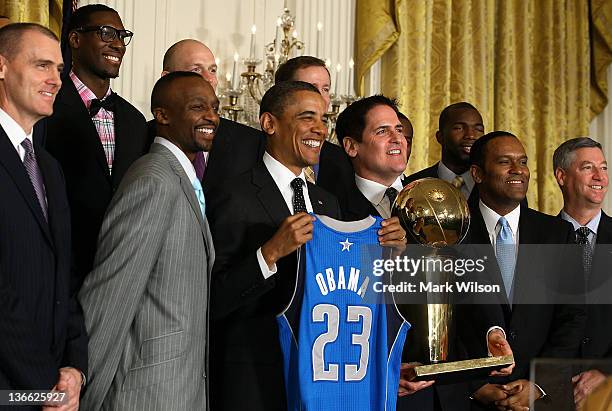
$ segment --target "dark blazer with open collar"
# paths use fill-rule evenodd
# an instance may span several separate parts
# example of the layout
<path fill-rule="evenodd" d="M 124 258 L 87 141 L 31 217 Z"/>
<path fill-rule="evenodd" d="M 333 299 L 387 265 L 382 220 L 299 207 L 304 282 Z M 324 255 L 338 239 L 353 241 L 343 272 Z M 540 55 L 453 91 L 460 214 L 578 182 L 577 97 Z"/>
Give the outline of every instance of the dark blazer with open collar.
<path fill-rule="evenodd" d="M 0 364 L 0 389 L 12 390 L 19 389 L 51 389 L 58 380 L 59 367 L 72 366 L 87 374 L 87 339 L 82 312 L 72 292 L 72 278 L 70 270 L 70 218 L 63 177 L 59 165 L 37 142 L 41 140 L 36 127 L 34 133 L 34 149 L 45 185 L 48 215 L 47 223 L 26 170 L 18 154 L 4 131 L 0 126 L 0 253 Z"/>
<path fill-rule="evenodd" d="M 264 164 L 260 162 L 251 170 L 230 180 L 225 184 L 207 193 L 207 211 L 217 255 L 212 277 L 210 310 L 213 321 L 211 332 L 211 398 L 213 409 L 230 410 L 282 410 L 286 408 L 282 358 L 276 317 L 290 300 L 295 284 L 297 268 L 296 252 L 277 261 L 277 273 L 267 279 L 263 277 L 256 255 L 257 249 L 270 239 L 290 212 L 276 184 Z M 308 190 L 314 213 L 339 218 L 340 212 L 336 199 L 321 188 L 308 183 Z M 240 387 L 240 394 L 236 395 L 235 387 Z"/>
<path fill-rule="evenodd" d="M 65 175 L 67 192 L 71 211 L 74 263 L 76 272 L 81 282 L 85 275 L 91 270 L 96 249 L 98 235 L 104 215 L 112 197 L 125 173 L 132 163 L 147 152 L 146 123 L 142 114 L 126 100 L 118 96 L 114 113 L 115 135 L 115 148 L 112 175 L 109 171 L 103 147 L 93 122 L 70 77 L 65 77 L 54 104 L 54 114 L 45 120 L 47 132 L 45 147 L 59 162 Z"/>

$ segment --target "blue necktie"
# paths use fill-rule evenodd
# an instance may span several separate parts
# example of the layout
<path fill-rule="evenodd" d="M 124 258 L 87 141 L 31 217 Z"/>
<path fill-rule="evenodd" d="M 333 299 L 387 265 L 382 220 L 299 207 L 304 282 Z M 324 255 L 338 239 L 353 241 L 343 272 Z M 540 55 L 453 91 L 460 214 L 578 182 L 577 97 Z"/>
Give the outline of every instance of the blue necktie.
<path fill-rule="evenodd" d="M 200 182 L 197 178 L 192 181 L 192 185 L 202 213 L 202 216 L 205 216 L 205 199 L 202 187 Z"/>
<path fill-rule="evenodd" d="M 514 274 L 516 252 L 511 230 L 508 222 L 504 217 L 500 217 L 498 223 L 500 229 L 496 237 L 496 256 L 508 298 L 510 298 Z"/>

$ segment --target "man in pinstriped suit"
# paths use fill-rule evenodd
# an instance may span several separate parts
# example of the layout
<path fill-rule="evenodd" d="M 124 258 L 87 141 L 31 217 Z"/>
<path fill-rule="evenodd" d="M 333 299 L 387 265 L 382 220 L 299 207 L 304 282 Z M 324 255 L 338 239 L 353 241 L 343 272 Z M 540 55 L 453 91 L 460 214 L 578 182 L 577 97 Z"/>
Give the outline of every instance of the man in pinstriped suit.
<path fill-rule="evenodd" d="M 80 295 L 90 336 L 90 375 L 86 393 L 82 401 L 84 410 L 203 410 L 207 408 L 208 314 L 209 278 L 214 259 L 214 250 L 205 211 L 205 202 L 201 186 L 191 162 L 198 151 L 210 149 L 219 120 L 217 112 L 219 103 L 210 84 L 195 73 L 175 72 L 162 77 L 153 88 L 151 108 L 157 123 L 158 134 L 149 154 L 136 161 L 128 171 L 112 201 L 101 230 L 93 272 L 87 276 Z"/>

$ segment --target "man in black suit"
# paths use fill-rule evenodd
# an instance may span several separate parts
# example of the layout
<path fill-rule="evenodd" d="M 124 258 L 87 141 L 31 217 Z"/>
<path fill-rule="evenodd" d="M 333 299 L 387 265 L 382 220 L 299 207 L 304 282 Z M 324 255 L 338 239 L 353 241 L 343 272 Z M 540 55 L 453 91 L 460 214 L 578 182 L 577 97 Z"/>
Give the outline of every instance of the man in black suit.
<path fill-rule="evenodd" d="M 326 141 L 321 150 L 319 163 L 311 168 L 306 170 L 308 179 L 315 180 L 317 185 L 334 194 L 343 192 L 347 184 L 352 181 L 353 171 L 349 160 L 341 147 L 330 142 Z M 310 56 L 301 56 L 290 59 L 279 67 L 275 74 L 275 83 L 292 80 L 297 81 L 303 81 L 314 85 L 319 91 L 325 102 L 325 111 L 329 111 L 331 82 L 330 74 L 323 60 Z M 316 177 L 311 176 L 312 172 L 316 173 Z"/>
<path fill-rule="evenodd" d="M 407 177 L 406 184 L 419 179 L 429 177 L 440 178 L 460 188 L 466 199 L 470 199 L 471 203 L 477 203 L 477 193 L 470 198 L 474 186 L 474 182 L 470 174 L 470 168 L 469 157 L 471 148 L 475 141 L 484 134 L 484 127 L 482 117 L 477 109 L 468 102 L 458 102 L 445 107 L 439 116 L 439 128 L 436 133 L 436 139 L 441 147 L 441 161 L 429 167 Z"/>
<path fill-rule="evenodd" d="M 224 182 L 251 169 L 255 164 L 261 160 L 265 147 L 265 136 L 261 131 L 227 119 L 221 118 L 210 152 L 199 152 L 194 161 L 194 166 L 206 192 L 212 189 L 214 185 Z M 211 84 L 215 90 L 217 83 L 217 67 L 214 56 L 210 49 L 198 40 L 190 39 L 184 39 L 172 45 L 164 54 L 162 76 L 170 72 L 179 71 L 192 71 L 199 74 Z M 147 123 L 149 144 L 154 140 L 156 132 L 154 120 Z"/>
<path fill-rule="evenodd" d="M 339 141 L 343 144 L 351 163 L 352 174 L 350 180 L 343 185 L 329 188 L 339 201 L 344 219 L 348 221 L 362 219 L 369 215 L 380 216 L 388 219 L 391 215 L 392 200 L 406 183 L 403 173 L 410 157 L 413 135 L 412 123 L 405 115 L 398 111 L 396 103 L 384 96 L 378 95 L 359 100 L 358 109 L 348 107 L 338 116 L 336 131 Z M 367 126 L 368 130 L 368 141 L 358 141 L 350 136 L 363 134 Z M 379 126 L 385 130 L 385 134 L 376 139 L 371 135 Z M 383 142 L 387 143 L 389 149 L 396 148 L 397 153 L 381 153 L 384 148 Z M 369 153 L 371 149 L 381 151 L 378 156 L 368 157 L 363 155 Z M 397 132 L 402 132 L 403 140 L 397 139 Z M 389 110 L 393 110 L 398 119 L 398 124 Z M 358 150 L 359 146 L 363 146 L 360 156 Z"/>
<path fill-rule="evenodd" d="M 589 286 L 586 290 L 595 289 L 610 281 L 610 260 L 605 258 L 607 253 L 604 245 L 612 244 L 612 219 L 602 211 L 602 206 L 608 187 L 608 179 L 607 162 L 600 143 L 586 137 L 579 137 L 564 142 L 554 151 L 553 164 L 556 179 L 563 195 L 564 205 L 559 217 L 572 224 L 577 242 L 585 247 L 586 259 L 585 273 Z M 612 305 L 591 303 L 587 304 L 587 319 L 585 332 L 580 349 L 580 357 L 587 359 L 612 357 L 612 329 L 609 325 L 609 320 L 612 316 Z M 575 376 L 573 380 L 575 387 L 574 391 L 576 404 L 581 404 L 590 393 L 605 381 L 606 376 L 598 369 L 589 369 Z"/>
<path fill-rule="evenodd" d="M 338 194 L 343 216 L 345 220 L 359 220 L 371 215 L 385 217 L 382 224 L 399 223 L 398 217 L 391 217 L 391 208 L 396 196 L 403 187 L 402 177 L 408 160 L 408 140 L 404 135 L 404 128 L 399 118 L 399 112 L 394 101 L 382 95 L 376 95 L 356 101 L 344 110 L 338 117 L 336 125 L 336 133 L 351 161 L 354 170 L 354 175 L 349 189 Z M 413 394 L 432 385 L 433 381 L 412 382 L 402 381 L 400 388 L 400 395 Z M 400 399 L 397 404 L 398 410 L 405 409 L 405 403 L 416 409 L 426 409 L 419 395 L 406 399 Z M 431 389 L 425 394 L 429 399 Z"/>
<path fill-rule="evenodd" d="M 323 119 L 325 111 L 324 101 L 315 87 L 305 82 L 282 82 L 269 89 L 263 97 L 260 108 L 260 118 L 262 129 L 267 136 L 266 151 L 262 160 L 253 169 L 218 186 L 207 196 L 208 202 L 207 212 L 217 253 L 212 276 L 211 313 L 213 320 L 211 334 L 211 399 L 213 410 L 281 410 L 286 408 L 282 359 L 276 321 L 275 317 L 291 299 L 297 267 L 295 251 L 312 237 L 313 218 L 306 211 L 338 218 L 339 208 L 335 198 L 317 186 L 308 183 L 305 190 L 301 187 L 291 188 L 298 182 L 305 183 L 304 168 L 317 163 L 320 149 L 327 131 Z M 305 201 L 305 211 L 295 203 L 301 195 Z"/>
<path fill-rule="evenodd" d="M 117 12 L 106 6 L 97 4 L 84 6 L 76 10 L 69 22 L 67 39 L 71 48 L 73 63 L 72 71 L 65 78 L 55 103 L 53 116 L 47 119 L 46 149 L 59 161 L 65 175 L 72 220 L 75 269 L 81 284 L 85 275 L 91 270 L 95 253 L 98 235 L 107 206 L 125 173 L 132 163 L 146 152 L 146 125 L 144 117 L 135 107 L 112 91 L 110 87 L 110 79 L 118 76 L 121 63 L 132 34 L 125 29 Z"/>
<path fill-rule="evenodd" d="M 402 177 L 408 160 L 408 141 L 403 134 L 403 126 L 400 122 L 396 102 L 382 95 L 376 95 L 359 100 L 347 107 L 338 117 L 336 125 L 336 133 L 351 161 L 354 172 L 345 196 L 341 192 L 337 193 L 344 219 L 349 220 L 358 220 L 371 215 L 380 216 L 386 219 L 391 219 L 391 207 L 398 193 L 403 187 Z"/>
<path fill-rule="evenodd" d="M 501 306 L 505 319 L 505 327 L 515 357 L 516 367 L 510 377 L 491 380 L 475 390 L 473 396 L 480 404 L 511 409 L 528 409 L 530 390 L 538 398 L 545 396 L 546 387 L 538 387 L 528 380 L 530 361 L 537 357 L 572 358 L 577 354 L 584 327 L 585 312 L 583 306 L 551 304 L 516 304 L 533 285 L 528 269 L 538 263 L 545 272 L 557 273 L 559 268 L 571 264 L 562 257 L 541 261 L 528 260 L 525 248 L 516 250 L 517 244 L 566 244 L 573 241 L 573 233 L 569 224 L 531 209 L 521 203 L 525 197 L 529 181 L 529 171 L 525 151 L 519 140 L 512 134 L 504 131 L 496 131 L 483 136 L 472 145 L 470 154 L 471 174 L 479 190 L 479 205 L 471 209 L 472 219 L 466 242 L 470 244 L 486 244 L 491 256 L 488 260 L 489 273 L 504 290 Z"/>
<path fill-rule="evenodd" d="M 50 30 L 36 24 L 20 23 L 5 26 L 0 31 L 0 194 L 0 328 L 0 390 L 50 390 L 54 388 L 67 393 L 70 401 L 56 410 L 77 410 L 80 391 L 87 368 L 87 338 L 81 310 L 71 289 L 70 254 L 70 222 L 63 178 L 59 165 L 33 138 L 35 122 L 52 113 L 54 98 L 61 85 L 59 74 L 63 65 L 58 39 Z"/>
<path fill-rule="evenodd" d="M 317 163 L 327 129 L 324 123 L 325 103 L 317 89 L 309 83 L 294 81 L 279 82 L 265 93 L 260 108 L 260 122 L 267 139 L 266 151 L 261 162 L 248 172 L 220 185 L 207 196 L 209 200 L 208 215 L 217 253 L 212 278 L 211 312 L 214 322 L 211 333 L 212 385 L 211 393 L 213 408 L 225 410 L 286 410 L 283 368 L 276 318 L 290 300 L 295 284 L 297 265 L 295 250 L 312 238 L 313 217 L 303 211 L 339 218 L 340 212 L 336 199 L 318 186 L 308 183 L 303 191 L 305 182 L 304 169 Z M 395 244 L 404 242 L 405 232 L 398 227 L 394 228 L 385 227 L 379 233 L 384 242 Z M 240 395 L 236 395 L 236 387 L 240 387 Z"/>
<path fill-rule="evenodd" d="M 399 224 L 398 217 L 391 217 L 391 208 L 395 198 L 404 185 L 402 179 L 409 155 L 408 144 L 410 140 L 405 136 L 396 103 L 383 95 L 376 95 L 356 101 L 344 110 L 339 116 L 336 125 L 336 133 L 351 161 L 355 171 L 351 186 L 346 197 L 340 197 L 341 212 L 346 220 L 357 220 L 372 215 L 380 216 L 386 219 L 382 224 Z M 455 385 L 436 387 L 435 397 L 433 388 L 414 394 L 432 385 L 434 381 L 424 382 L 401 381 L 400 395 L 416 394 L 398 401 L 398 410 L 417 409 L 421 410 L 434 409 L 455 410 L 466 409 L 469 405 L 467 390 L 463 386 Z M 489 329 L 495 323 L 483 325 L 482 336 L 487 332 L 489 342 L 492 348 L 501 343 L 507 346 L 502 330 Z M 408 341 L 403 356 L 403 360 L 413 362 Z M 479 339 L 478 344 L 484 346 L 484 339 Z"/>

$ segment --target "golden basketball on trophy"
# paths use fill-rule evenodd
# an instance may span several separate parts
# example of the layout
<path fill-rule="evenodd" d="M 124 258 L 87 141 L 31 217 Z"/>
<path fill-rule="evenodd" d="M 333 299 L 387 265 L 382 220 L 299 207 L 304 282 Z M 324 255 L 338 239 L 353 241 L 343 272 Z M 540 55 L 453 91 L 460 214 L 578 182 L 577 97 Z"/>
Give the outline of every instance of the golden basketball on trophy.
<path fill-rule="evenodd" d="M 435 178 L 424 178 L 407 185 L 398 195 L 393 207 L 393 214 L 398 216 L 401 224 L 411 238 L 416 242 L 424 245 L 439 246 L 453 245 L 461 242 L 467 233 L 470 222 L 470 215 L 468 205 L 461 192 L 451 184 L 443 180 Z"/>
<path fill-rule="evenodd" d="M 461 192 L 451 184 L 443 180 L 435 178 L 424 178 L 409 184 L 399 193 L 392 207 L 392 214 L 398 217 L 408 236 L 417 246 L 407 247 L 404 256 L 434 263 L 423 264 L 418 272 L 410 274 L 410 281 L 415 284 L 451 284 L 455 282 L 455 273 L 441 268 L 445 263 L 458 258 L 457 251 L 452 246 L 460 244 L 467 234 L 470 223 L 470 214 L 467 202 Z M 456 361 L 447 361 L 456 341 L 455 334 L 456 308 L 452 294 L 432 287 L 420 291 L 417 298 L 411 297 L 410 301 L 396 296 L 397 305 L 401 314 L 412 326 L 406 340 L 410 362 L 417 362 L 423 364 L 414 368 L 415 380 L 434 380 L 438 383 L 461 381 L 475 376 L 484 377 L 493 369 L 500 369 L 512 363 L 513 357 L 493 357 Z M 391 281 L 395 284 L 401 283 L 407 278 L 404 273 L 398 273 Z"/>

